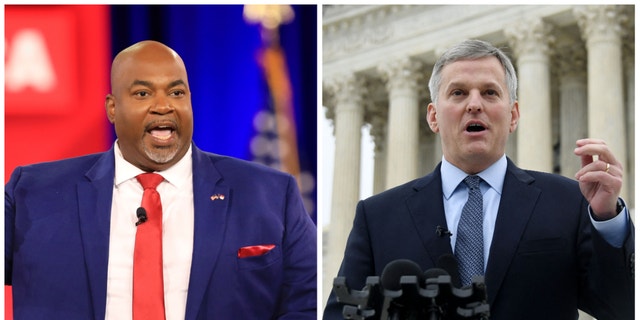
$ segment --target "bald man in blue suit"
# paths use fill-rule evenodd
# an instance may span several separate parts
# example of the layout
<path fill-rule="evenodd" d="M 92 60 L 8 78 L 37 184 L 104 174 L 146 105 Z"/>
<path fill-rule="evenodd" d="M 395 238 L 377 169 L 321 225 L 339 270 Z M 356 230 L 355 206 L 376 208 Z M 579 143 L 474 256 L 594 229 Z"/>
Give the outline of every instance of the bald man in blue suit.
<path fill-rule="evenodd" d="M 165 221 L 163 244 L 184 243 L 185 255 L 178 251 L 175 258 L 164 259 L 166 319 L 316 319 L 316 227 L 304 209 L 294 177 L 257 164 L 201 151 L 192 143 L 193 123 L 188 80 L 183 61 L 172 49 L 158 42 L 144 41 L 123 50 L 114 60 L 112 68 L 112 94 L 108 95 L 105 104 L 108 117 L 115 127 L 118 138 L 112 149 L 107 152 L 54 162 L 18 167 L 5 187 L 5 283 L 13 286 L 14 319 L 131 319 L 131 300 L 130 283 L 132 258 L 128 255 L 135 232 L 135 207 L 139 205 L 140 198 L 127 202 L 129 188 L 141 196 L 142 190 L 134 179 L 121 179 L 123 172 L 137 173 L 154 172 L 163 175 L 168 192 L 164 194 L 158 186 L 165 210 L 177 225 L 183 220 L 189 221 L 174 239 L 169 237 L 170 221 Z M 186 177 L 189 192 L 184 196 L 179 189 L 170 191 Z M 126 223 L 119 223 L 119 216 L 124 216 Z"/>

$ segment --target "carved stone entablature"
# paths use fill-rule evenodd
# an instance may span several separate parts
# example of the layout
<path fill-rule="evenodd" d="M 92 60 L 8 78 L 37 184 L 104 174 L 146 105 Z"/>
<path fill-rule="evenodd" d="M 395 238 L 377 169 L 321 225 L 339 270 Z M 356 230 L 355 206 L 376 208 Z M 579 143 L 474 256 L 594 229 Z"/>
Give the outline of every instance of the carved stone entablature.
<path fill-rule="evenodd" d="M 379 45 L 392 37 L 395 29 L 393 24 L 383 23 L 387 17 L 401 9 L 401 6 L 347 6 L 346 10 L 352 8 L 351 12 L 354 12 L 339 19 L 334 23 L 323 24 L 323 58 L 328 59 L 335 57 L 345 55 Z M 344 11 L 345 8 L 327 8 L 327 10 Z"/>

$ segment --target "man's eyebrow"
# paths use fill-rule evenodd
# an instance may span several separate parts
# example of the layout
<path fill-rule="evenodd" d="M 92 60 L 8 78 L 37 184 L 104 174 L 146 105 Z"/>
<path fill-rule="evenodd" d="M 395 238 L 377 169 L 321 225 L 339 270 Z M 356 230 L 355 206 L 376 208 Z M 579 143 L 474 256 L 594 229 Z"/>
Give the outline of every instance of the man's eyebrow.
<path fill-rule="evenodd" d="M 177 79 L 179 80 L 172 81 L 167 87 L 167 88 L 171 88 L 177 86 L 182 85 L 186 86 L 186 83 L 181 79 Z"/>
<path fill-rule="evenodd" d="M 470 85 L 466 82 L 462 81 L 457 81 L 457 80 L 445 84 L 444 88 L 457 87 L 466 87 Z M 485 82 L 481 83 L 481 87 L 486 88 L 499 88 L 503 89 L 499 82 L 493 81 L 487 81 L 489 82 Z"/>
<path fill-rule="evenodd" d="M 143 80 L 139 80 L 135 79 L 132 83 L 131 87 L 138 86 L 138 85 L 143 86 L 150 88 L 154 88 L 154 85 L 149 81 Z M 171 88 L 182 85 L 186 86 L 186 84 L 183 79 L 179 79 L 173 81 L 167 85 L 167 88 Z"/>
<path fill-rule="evenodd" d="M 456 87 L 465 85 L 464 82 L 452 81 L 448 83 L 445 83 L 446 87 Z"/>
<path fill-rule="evenodd" d="M 137 80 L 137 79 L 132 82 L 131 87 L 137 86 L 138 85 L 148 87 L 150 88 L 153 87 L 152 83 L 148 81 L 142 80 Z"/>

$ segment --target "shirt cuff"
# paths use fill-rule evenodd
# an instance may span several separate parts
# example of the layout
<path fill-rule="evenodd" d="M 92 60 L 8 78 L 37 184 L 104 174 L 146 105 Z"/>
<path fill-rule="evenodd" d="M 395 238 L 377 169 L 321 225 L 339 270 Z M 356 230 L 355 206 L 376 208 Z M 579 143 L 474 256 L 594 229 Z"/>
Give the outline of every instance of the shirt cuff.
<path fill-rule="evenodd" d="M 593 213 L 589 204 L 588 208 L 589 216 L 594 227 L 607 242 L 614 247 L 621 248 L 629 232 L 629 214 L 625 203 L 623 210 L 615 217 L 608 220 L 600 221 L 596 221 L 593 217 Z"/>

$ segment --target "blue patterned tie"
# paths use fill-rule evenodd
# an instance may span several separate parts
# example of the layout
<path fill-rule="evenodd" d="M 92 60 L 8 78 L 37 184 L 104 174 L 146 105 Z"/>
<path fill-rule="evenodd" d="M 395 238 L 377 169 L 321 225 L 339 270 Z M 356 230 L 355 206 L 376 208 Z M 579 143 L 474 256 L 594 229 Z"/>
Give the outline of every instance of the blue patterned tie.
<path fill-rule="evenodd" d="M 472 277 L 475 275 L 484 275 L 483 231 L 483 203 L 482 194 L 479 187 L 480 177 L 473 175 L 465 177 L 464 182 L 469 187 L 469 194 L 468 199 L 463 208 L 457 231 L 457 237 L 455 247 L 455 255 L 459 263 L 461 283 L 463 287 L 471 284 Z"/>

